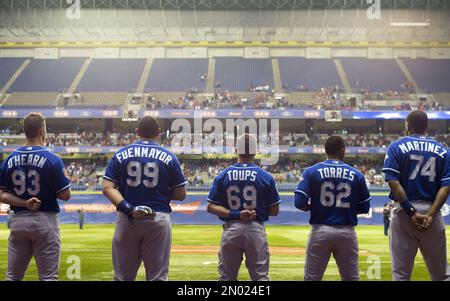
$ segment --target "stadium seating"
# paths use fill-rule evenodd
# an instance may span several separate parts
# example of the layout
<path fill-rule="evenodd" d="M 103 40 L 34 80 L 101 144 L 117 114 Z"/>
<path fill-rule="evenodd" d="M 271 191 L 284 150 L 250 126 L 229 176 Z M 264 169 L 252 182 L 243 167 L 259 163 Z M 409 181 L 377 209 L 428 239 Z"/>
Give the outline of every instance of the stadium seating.
<path fill-rule="evenodd" d="M 404 58 L 402 59 L 405 64 L 420 88 L 421 88 L 422 92 L 429 93 L 450 92 L 450 59 L 430 59 L 420 58 L 416 59 Z"/>
<path fill-rule="evenodd" d="M 22 65 L 25 60 L 25 58 L 0 58 L 0 91 L 3 87 L 9 80 L 14 74 L 18 68 Z"/>
<path fill-rule="evenodd" d="M 47 107 L 52 106 L 54 102 L 58 96 L 59 92 L 16 92 L 6 97 L 2 107 L 29 107 L 31 103 L 33 107 Z"/>
<path fill-rule="evenodd" d="M 67 106 L 70 107 L 117 107 L 122 106 L 127 98 L 127 92 L 83 92 L 80 97 L 74 97 Z"/>
<path fill-rule="evenodd" d="M 215 82 L 220 84 L 222 89 L 236 92 L 247 91 L 249 87 L 255 87 L 269 84 L 272 88 L 274 85 L 272 65 L 270 59 L 246 59 L 238 57 L 216 57 Z"/>
<path fill-rule="evenodd" d="M 436 100 L 439 104 L 439 106 L 445 108 L 449 108 L 450 106 L 450 93 L 435 93 L 434 95 L 436 99 Z"/>
<path fill-rule="evenodd" d="M 399 91 L 403 91 L 402 86 L 407 80 L 401 70 L 397 63 L 394 59 L 377 59 L 355 58 L 341 58 L 341 60 L 349 82 L 352 88 L 355 92 L 366 90 L 372 92 Z"/>
<path fill-rule="evenodd" d="M 147 92 L 161 91 L 172 92 L 178 92 L 192 90 L 204 91 L 206 84 L 205 80 L 200 80 L 200 77 L 207 74 L 208 68 L 208 59 L 154 59 L 144 90 Z"/>
<path fill-rule="evenodd" d="M 278 58 L 281 80 L 283 86 L 288 88 L 286 90 L 290 92 L 298 92 L 300 84 L 309 91 L 319 91 L 323 87 L 335 86 L 337 85 L 341 87 L 343 86 L 342 82 L 339 77 L 334 61 L 330 59 L 308 59 L 300 57 L 284 57 L 282 58 Z"/>
<path fill-rule="evenodd" d="M 76 90 L 78 92 L 134 92 L 137 87 L 145 65 L 146 61 L 145 59 L 93 59 L 85 74 L 81 80 Z"/>
<path fill-rule="evenodd" d="M 75 77 L 81 68 L 81 67 L 86 58 L 63 58 L 59 59 L 34 59 L 20 75 L 15 81 L 11 87 L 9 92 L 65 92 L 70 86 Z"/>

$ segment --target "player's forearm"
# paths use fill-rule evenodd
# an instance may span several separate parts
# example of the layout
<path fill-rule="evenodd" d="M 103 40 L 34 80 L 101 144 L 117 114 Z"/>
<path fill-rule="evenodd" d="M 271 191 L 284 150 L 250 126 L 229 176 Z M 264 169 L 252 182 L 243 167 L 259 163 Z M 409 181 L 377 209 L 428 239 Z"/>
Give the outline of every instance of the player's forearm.
<path fill-rule="evenodd" d="M 114 187 L 104 187 L 102 191 L 103 191 L 103 193 L 110 201 L 113 205 L 117 207 L 124 199 L 123 195 Z"/>
<path fill-rule="evenodd" d="M 230 210 L 222 206 L 209 203 L 207 207 L 207 211 L 210 213 L 220 217 L 226 218 L 229 217 L 230 213 Z"/>
<path fill-rule="evenodd" d="M 305 211 L 309 211 L 310 209 L 310 204 L 308 204 L 308 198 L 302 194 L 300 194 L 296 193 L 295 198 L 295 207 L 300 210 Z"/>
<path fill-rule="evenodd" d="M 435 200 L 432 205 L 428 211 L 427 215 L 431 216 L 432 217 L 440 210 L 445 203 L 450 193 L 450 186 L 444 186 L 446 187 L 441 187 L 436 196 Z"/>
<path fill-rule="evenodd" d="M 279 205 L 275 205 L 270 207 L 269 208 L 268 212 L 269 216 L 277 216 L 279 213 Z"/>
<path fill-rule="evenodd" d="M 389 184 L 391 191 L 393 194 L 395 198 L 395 200 L 401 203 L 407 200 L 407 196 L 406 193 L 403 188 L 399 182 L 400 181 L 392 180 L 394 181 L 389 181 Z"/>
<path fill-rule="evenodd" d="M 27 200 L 20 198 L 9 192 L 3 191 L 1 192 L 0 193 L 0 201 L 11 206 L 20 207 L 27 207 Z"/>

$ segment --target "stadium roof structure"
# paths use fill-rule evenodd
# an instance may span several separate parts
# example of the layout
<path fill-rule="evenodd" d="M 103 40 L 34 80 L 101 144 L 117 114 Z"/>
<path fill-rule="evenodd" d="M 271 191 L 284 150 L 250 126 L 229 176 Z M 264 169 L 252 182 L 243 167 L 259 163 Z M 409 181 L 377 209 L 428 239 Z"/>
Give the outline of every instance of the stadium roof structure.
<path fill-rule="evenodd" d="M 163 10 L 300 10 L 323 9 L 367 9 L 375 0 L 370 1 L 364 0 L 79 0 L 82 8 L 107 9 L 140 9 Z M 442 0 L 381 0 L 381 8 L 390 9 L 446 9 L 450 8 L 450 1 Z M 7 9 L 50 9 L 67 8 L 69 5 L 67 0 L 2 0 L 0 3 L 0 8 Z"/>

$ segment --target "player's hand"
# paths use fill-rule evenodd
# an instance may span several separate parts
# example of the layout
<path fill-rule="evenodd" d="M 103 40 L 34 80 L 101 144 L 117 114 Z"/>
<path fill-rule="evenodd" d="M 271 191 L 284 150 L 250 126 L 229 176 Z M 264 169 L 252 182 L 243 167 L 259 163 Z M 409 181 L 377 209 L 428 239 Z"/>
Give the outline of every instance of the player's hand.
<path fill-rule="evenodd" d="M 425 224 L 429 227 L 427 228 L 431 228 L 433 219 L 433 216 L 427 214 L 426 217 L 426 219 Z"/>
<path fill-rule="evenodd" d="M 242 210 L 240 213 L 240 219 L 243 220 L 247 221 L 251 221 L 256 219 L 256 211 L 254 210 Z"/>
<path fill-rule="evenodd" d="M 39 210 L 41 203 L 41 202 L 38 198 L 32 197 L 26 201 L 27 209 L 33 212 L 37 212 Z"/>
<path fill-rule="evenodd" d="M 429 226 L 427 222 L 427 216 L 417 212 L 411 217 L 411 221 L 416 228 L 417 230 L 422 232 L 428 230 L 429 228 Z"/>
<path fill-rule="evenodd" d="M 133 209 L 133 218 L 138 219 L 140 219 L 148 217 L 153 218 L 156 216 L 156 212 L 151 209 L 150 207 L 146 206 L 138 206 Z"/>

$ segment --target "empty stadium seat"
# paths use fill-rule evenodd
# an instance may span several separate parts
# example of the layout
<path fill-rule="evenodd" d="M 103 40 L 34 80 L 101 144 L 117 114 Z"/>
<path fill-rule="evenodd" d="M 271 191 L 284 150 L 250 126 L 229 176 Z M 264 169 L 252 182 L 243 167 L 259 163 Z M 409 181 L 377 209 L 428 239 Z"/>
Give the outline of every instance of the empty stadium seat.
<path fill-rule="evenodd" d="M 127 98 L 128 93 L 112 92 L 83 92 L 80 97 L 73 98 L 68 105 L 70 107 L 85 107 L 89 106 L 102 107 L 117 107 L 122 106 Z"/>
<path fill-rule="evenodd" d="M 200 92 L 204 91 L 206 84 L 205 80 L 200 80 L 200 77 L 207 74 L 208 68 L 208 59 L 154 59 L 152 65 L 144 90 L 144 91 L 149 92 L 159 91 L 176 92 L 186 91 L 191 89 L 200 91 Z"/>
<path fill-rule="evenodd" d="M 24 107 L 28 106 L 39 107 L 47 107 L 52 106 L 57 97 L 59 93 L 57 92 L 14 92 L 10 96 L 6 98 L 5 102 L 3 103 L 3 107 Z"/>
<path fill-rule="evenodd" d="M 0 58 L 0 91 L 4 86 L 14 74 L 18 68 L 22 65 L 26 58 Z"/>
<path fill-rule="evenodd" d="M 394 59 L 378 59 L 356 58 L 340 58 L 349 82 L 352 88 L 356 92 L 366 90 L 371 92 L 402 91 L 402 85 L 406 83 L 407 79 Z"/>
<path fill-rule="evenodd" d="M 138 86 L 146 61 L 145 59 L 93 59 L 77 88 L 77 92 L 134 92 Z"/>
<path fill-rule="evenodd" d="M 82 66 L 86 58 L 62 58 L 60 59 L 34 59 L 25 69 L 15 81 L 9 90 L 9 92 L 64 92 L 69 88 Z"/>
<path fill-rule="evenodd" d="M 450 92 L 450 59 L 430 59 L 420 58 L 416 59 L 404 58 L 402 59 L 405 64 L 421 90 L 426 93 L 437 93 Z"/>
<path fill-rule="evenodd" d="M 232 91 L 248 91 L 248 87 L 255 87 L 267 84 L 273 87 L 274 85 L 272 65 L 270 59 L 248 59 L 237 57 L 216 57 L 215 81 L 220 84 L 222 89 Z"/>
<path fill-rule="evenodd" d="M 334 61 L 331 59 L 309 59 L 301 57 L 281 57 L 283 58 L 278 58 L 280 73 L 282 84 L 290 92 L 294 92 L 299 91 L 299 86 L 303 85 L 305 89 L 309 91 L 320 91 L 322 87 L 337 86 L 342 87 L 343 85 L 336 68 Z"/>

